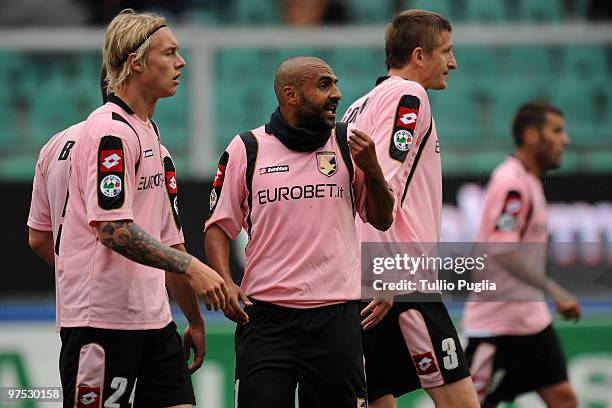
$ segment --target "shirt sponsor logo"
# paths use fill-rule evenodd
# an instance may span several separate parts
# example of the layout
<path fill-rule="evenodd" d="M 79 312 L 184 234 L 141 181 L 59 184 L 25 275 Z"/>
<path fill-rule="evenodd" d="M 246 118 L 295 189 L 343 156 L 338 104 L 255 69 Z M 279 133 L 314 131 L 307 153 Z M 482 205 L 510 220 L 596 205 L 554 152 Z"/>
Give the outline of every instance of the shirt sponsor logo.
<path fill-rule="evenodd" d="M 319 172 L 329 177 L 333 176 L 337 171 L 337 160 L 335 152 L 323 151 L 325 152 L 317 152 L 316 156 L 317 164 Z"/>
<path fill-rule="evenodd" d="M 418 115 L 418 109 L 414 109 L 400 106 L 398 110 L 397 120 L 396 125 L 398 127 L 414 130 L 416 126 L 416 123 Z"/>
<path fill-rule="evenodd" d="M 100 184 L 100 190 L 103 195 L 109 198 L 113 198 L 117 196 L 121 193 L 122 189 L 122 182 L 120 177 L 112 174 L 104 177 Z"/>
<path fill-rule="evenodd" d="M 144 151 L 144 158 L 152 157 L 154 154 L 152 149 L 149 149 Z"/>
<path fill-rule="evenodd" d="M 164 180 L 164 173 L 159 173 L 149 176 L 142 176 L 139 180 L 138 187 L 138 191 L 142 191 L 154 188 L 160 187 L 162 184 L 162 180 Z"/>
<path fill-rule="evenodd" d="M 218 200 L 218 196 L 216 191 L 214 187 L 211 191 L 209 202 L 209 210 L 213 211 L 212 210 L 216 205 Z"/>
<path fill-rule="evenodd" d="M 432 353 L 433 352 L 428 352 L 423 354 L 413 355 L 413 360 L 416 367 L 419 375 L 425 375 L 434 373 L 438 371 L 438 369 Z"/>
<path fill-rule="evenodd" d="M 109 172 L 121 172 L 123 169 L 123 154 L 122 150 L 103 150 L 100 155 L 100 169 L 102 173 Z"/>
<path fill-rule="evenodd" d="M 79 385 L 76 400 L 76 408 L 96 408 L 101 406 L 100 387 L 91 387 L 84 385 Z"/>
<path fill-rule="evenodd" d="M 260 175 L 267 174 L 284 172 L 288 172 L 289 170 L 289 166 L 287 165 L 280 165 L 278 166 L 264 167 L 259 169 L 259 173 Z"/>
<path fill-rule="evenodd" d="M 300 186 L 285 186 L 272 188 L 258 191 L 257 194 L 259 204 L 262 205 L 279 201 L 285 201 L 307 199 L 344 198 L 344 187 L 338 185 L 336 184 L 328 183 L 326 184 L 312 184 Z"/>
<path fill-rule="evenodd" d="M 213 187 L 221 187 L 223 184 L 226 165 L 220 163 L 218 166 L 213 183 Z"/>
<path fill-rule="evenodd" d="M 393 140 L 395 147 L 399 150 L 403 152 L 409 151 L 413 144 L 413 136 L 409 131 L 405 130 L 399 130 L 394 133 Z"/>

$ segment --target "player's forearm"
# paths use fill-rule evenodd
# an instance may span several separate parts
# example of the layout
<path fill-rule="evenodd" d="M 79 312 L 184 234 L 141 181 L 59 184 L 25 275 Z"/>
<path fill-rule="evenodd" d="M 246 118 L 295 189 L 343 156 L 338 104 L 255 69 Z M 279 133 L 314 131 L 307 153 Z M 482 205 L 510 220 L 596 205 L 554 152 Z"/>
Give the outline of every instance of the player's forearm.
<path fill-rule="evenodd" d="M 540 289 L 547 295 L 556 301 L 573 297 L 555 281 L 529 266 L 524 261 L 518 253 L 512 253 L 510 254 L 503 254 L 495 256 L 496 261 L 506 270 L 519 279 L 524 282 Z"/>
<path fill-rule="evenodd" d="M 227 282 L 231 282 L 232 280 L 229 265 L 229 245 L 230 239 L 229 237 L 222 228 L 216 225 L 213 225 L 207 229 L 205 239 L 205 249 L 209 266 L 213 269 Z"/>
<path fill-rule="evenodd" d="M 34 252 L 48 264 L 53 267 L 54 265 L 54 242 L 52 232 L 48 231 L 42 231 L 31 228 L 29 228 L 29 234 L 28 239 L 29 245 Z"/>
<path fill-rule="evenodd" d="M 179 307 L 191 326 L 203 324 L 203 318 L 200 309 L 200 307 L 196 293 L 186 277 L 175 273 L 170 273 L 166 272 L 166 285 L 171 295 Z M 171 247 L 177 250 L 187 253 L 183 244 L 178 244 Z"/>
<path fill-rule="evenodd" d="M 367 193 L 366 210 L 369 224 L 382 231 L 386 231 L 393 223 L 393 219 L 394 197 L 385 180 L 382 171 L 378 165 L 377 168 L 364 175 Z"/>
<path fill-rule="evenodd" d="M 107 247 L 133 261 L 142 264 L 175 273 L 186 274 L 188 268 L 193 261 L 193 257 L 188 254 L 169 247 L 162 244 L 143 229 L 136 224 L 130 221 L 118 221 L 106 222 L 99 222 L 97 227 L 99 240 Z"/>

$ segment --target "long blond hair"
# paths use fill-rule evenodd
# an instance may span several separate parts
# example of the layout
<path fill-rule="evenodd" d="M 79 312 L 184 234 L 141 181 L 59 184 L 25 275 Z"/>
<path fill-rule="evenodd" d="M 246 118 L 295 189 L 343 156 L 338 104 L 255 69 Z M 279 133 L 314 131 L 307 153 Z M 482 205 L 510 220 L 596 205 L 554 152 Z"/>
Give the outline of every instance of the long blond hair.
<path fill-rule="evenodd" d="M 166 26 L 166 19 L 158 14 L 147 12 L 137 12 L 132 9 L 125 9 L 112 20 L 106 31 L 105 42 L 103 50 L 103 64 L 106 70 L 106 78 L 108 82 L 108 92 L 113 93 L 125 87 L 132 73 L 128 58 L 130 54 L 135 53 L 134 61 L 140 61 L 145 67 L 150 45 L 150 37 L 159 29 Z"/>

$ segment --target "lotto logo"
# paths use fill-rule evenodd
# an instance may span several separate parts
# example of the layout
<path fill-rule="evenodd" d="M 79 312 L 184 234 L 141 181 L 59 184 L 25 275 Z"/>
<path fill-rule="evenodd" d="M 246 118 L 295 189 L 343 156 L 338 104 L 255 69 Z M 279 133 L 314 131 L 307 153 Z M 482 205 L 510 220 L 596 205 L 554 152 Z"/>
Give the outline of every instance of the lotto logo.
<path fill-rule="evenodd" d="M 100 155 L 100 168 L 102 172 L 118 172 L 122 171 L 122 158 L 123 152 L 120 150 L 103 150 Z"/>
<path fill-rule="evenodd" d="M 173 172 L 165 172 L 165 176 L 168 189 L 169 193 L 172 194 L 177 194 L 178 188 L 178 186 L 177 181 L 175 176 L 175 172 L 171 171 Z"/>
<path fill-rule="evenodd" d="M 419 375 L 424 375 L 434 373 L 438 371 L 438 369 L 432 353 L 433 352 L 429 352 L 413 356 L 413 360 L 415 365 L 416 365 L 417 369 Z"/>
<path fill-rule="evenodd" d="M 77 394 L 76 399 L 76 408 L 99 408 L 101 404 L 100 393 L 100 387 L 91 387 L 84 385 L 79 385 Z"/>
<path fill-rule="evenodd" d="M 411 130 L 415 130 L 416 122 L 418 115 L 418 109 L 413 109 L 400 106 L 398 110 L 397 121 L 396 126 L 402 128 L 406 128 Z"/>
<path fill-rule="evenodd" d="M 221 187 L 223 184 L 225 169 L 225 165 L 221 164 L 219 164 L 213 182 L 213 187 Z"/>

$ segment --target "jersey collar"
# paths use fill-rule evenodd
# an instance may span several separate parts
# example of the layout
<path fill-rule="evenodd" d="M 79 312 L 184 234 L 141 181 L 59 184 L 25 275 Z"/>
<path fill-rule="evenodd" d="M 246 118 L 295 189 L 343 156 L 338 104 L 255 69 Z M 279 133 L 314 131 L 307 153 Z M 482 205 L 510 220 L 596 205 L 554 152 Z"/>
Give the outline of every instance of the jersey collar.
<path fill-rule="evenodd" d="M 108 97 L 108 102 L 116 104 L 129 114 L 131 115 L 134 114 L 134 111 L 121 99 L 115 95 L 111 93 Z"/>

